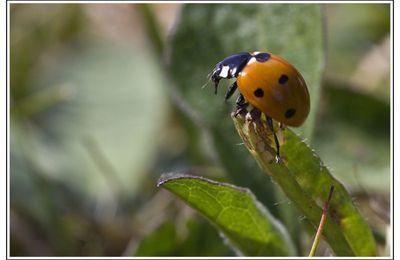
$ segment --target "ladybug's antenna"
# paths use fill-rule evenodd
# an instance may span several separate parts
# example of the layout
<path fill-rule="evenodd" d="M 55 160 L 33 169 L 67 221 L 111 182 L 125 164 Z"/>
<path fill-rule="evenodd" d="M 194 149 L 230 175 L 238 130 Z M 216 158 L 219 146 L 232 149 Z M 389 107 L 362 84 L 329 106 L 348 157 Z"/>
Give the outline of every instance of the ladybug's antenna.
<path fill-rule="evenodd" d="M 211 78 L 212 72 L 211 72 L 207 75 L 207 79 L 209 79 L 202 85 L 201 89 L 204 89 L 208 84 L 211 80 Z"/>

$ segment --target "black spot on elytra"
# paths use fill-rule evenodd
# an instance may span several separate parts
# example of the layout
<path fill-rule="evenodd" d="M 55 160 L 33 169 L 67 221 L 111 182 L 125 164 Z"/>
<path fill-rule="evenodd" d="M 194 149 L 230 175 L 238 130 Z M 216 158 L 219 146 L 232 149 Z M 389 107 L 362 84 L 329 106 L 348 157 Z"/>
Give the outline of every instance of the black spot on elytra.
<path fill-rule="evenodd" d="M 285 115 L 285 117 L 289 119 L 290 118 L 294 116 L 296 112 L 297 111 L 293 108 L 288 108 L 290 109 L 286 110 Z"/>
<path fill-rule="evenodd" d="M 289 79 L 287 75 L 283 74 L 282 74 L 279 79 L 278 82 L 281 84 L 285 84 L 288 80 Z"/>
<path fill-rule="evenodd" d="M 264 62 L 270 59 L 270 54 L 266 53 L 260 53 L 254 56 L 258 62 Z"/>
<path fill-rule="evenodd" d="M 254 92 L 254 94 L 255 96 L 260 98 L 264 96 L 264 92 L 261 88 L 257 88 Z"/>

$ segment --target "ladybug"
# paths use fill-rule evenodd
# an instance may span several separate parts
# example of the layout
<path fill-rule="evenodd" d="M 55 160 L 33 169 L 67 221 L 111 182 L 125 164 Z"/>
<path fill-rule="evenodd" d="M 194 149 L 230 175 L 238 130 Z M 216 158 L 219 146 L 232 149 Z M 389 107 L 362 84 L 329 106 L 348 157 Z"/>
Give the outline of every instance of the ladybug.
<path fill-rule="evenodd" d="M 236 102 L 236 115 L 244 110 L 249 104 L 251 105 L 266 115 L 267 123 L 274 135 L 277 160 L 280 160 L 279 147 L 279 143 L 273 127 L 272 118 L 284 125 L 296 127 L 301 126 L 309 114 L 310 106 L 310 99 L 306 83 L 300 73 L 288 62 L 279 56 L 266 52 L 244 52 L 230 56 L 217 63 L 211 74 L 211 79 L 215 85 L 215 93 L 217 93 L 218 86 L 220 79 L 225 79 L 236 78 L 236 81 L 229 87 L 225 96 L 225 100 L 229 99 L 238 88 L 240 94 Z"/>

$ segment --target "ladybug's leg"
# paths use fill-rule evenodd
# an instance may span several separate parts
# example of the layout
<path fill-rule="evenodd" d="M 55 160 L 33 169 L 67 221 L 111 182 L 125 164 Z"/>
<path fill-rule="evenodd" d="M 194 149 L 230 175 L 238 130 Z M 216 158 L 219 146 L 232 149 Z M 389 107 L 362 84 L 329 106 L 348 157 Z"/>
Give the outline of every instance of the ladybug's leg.
<path fill-rule="evenodd" d="M 215 79 L 214 82 L 215 91 L 215 95 L 217 95 L 217 93 L 219 82 L 220 79 Z"/>
<path fill-rule="evenodd" d="M 238 114 L 245 112 L 248 105 L 248 104 L 245 100 L 242 94 L 240 94 L 237 99 L 236 102 L 236 109 L 234 114 L 235 118 Z"/>
<path fill-rule="evenodd" d="M 236 102 L 236 109 L 246 108 L 248 104 L 245 100 L 244 96 L 240 93 L 240 94 L 237 99 Z"/>
<path fill-rule="evenodd" d="M 259 121 L 260 121 L 262 114 L 260 110 L 256 108 L 254 108 L 249 112 L 251 116 L 251 119 L 256 122 Z"/>
<path fill-rule="evenodd" d="M 267 123 L 269 127 L 273 133 L 276 147 L 276 161 L 279 162 L 281 160 L 280 155 L 280 147 L 278 139 L 274 130 L 272 118 L 268 116 L 267 117 L 266 115 Z"/>
<path fill-rule="evenodd" d="M 225 101 L 229 99 L 233 94 L 236 91 L 237 87 L 237 82 L 235 81 L 228 89 L 226 94 L 225 97 Z"/>

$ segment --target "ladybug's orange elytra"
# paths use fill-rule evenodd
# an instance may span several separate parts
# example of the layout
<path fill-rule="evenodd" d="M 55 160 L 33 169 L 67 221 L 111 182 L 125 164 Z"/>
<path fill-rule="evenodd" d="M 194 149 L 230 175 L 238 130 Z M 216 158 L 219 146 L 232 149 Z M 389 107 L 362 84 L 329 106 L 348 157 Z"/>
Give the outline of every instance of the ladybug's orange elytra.
<path fill-rule="evenodd" d="M 309 113 L 310 107 L 309 95 L 306 84 L 302 76 L 293 66 L 283 59 L 273 54 L 269 54 L 269 59 L 265 61 L 257 61 L 253 56 L 247 64 L 237 76 L 237 85 L 240 92 L 249 103 L 260 110 L 268 116 L 279 122 L 289 126 L 297 127 L 303 124 Z"/>
<path fill-rule="evenodd" d="M 236 113 L 241 112 L 250 104 L 266 115 L 267 122 L 274 135 L 277 151 L 277 161 L 280 161 L 279 148 L 279 143 L 273 127 L 272 119 L 289 126 L 297 127 L 303 124 L 309 114 L 310 108 L 310 99 L 306 83 L 300 73 L 288 62 L 279 56 L 266 52 L 245 52 L 227 57 L 216 65 L 211 75 L 211 79 L 215 85 L 215 92 L 217 92 L 219 81 L 223 79 L 235 78 L 237 79 L 228 89 L 224 99 L 230 98 L 237 88 L 240 94 L 236 102 Z"/>

